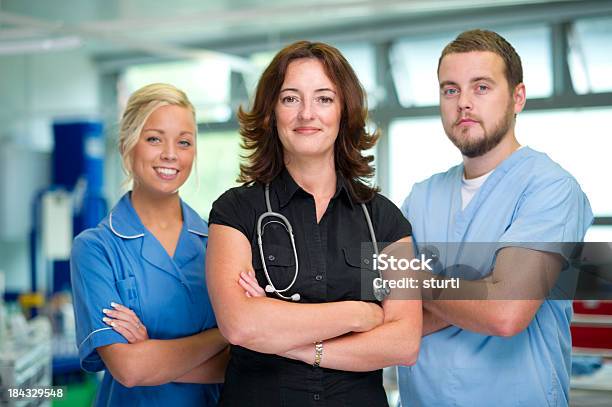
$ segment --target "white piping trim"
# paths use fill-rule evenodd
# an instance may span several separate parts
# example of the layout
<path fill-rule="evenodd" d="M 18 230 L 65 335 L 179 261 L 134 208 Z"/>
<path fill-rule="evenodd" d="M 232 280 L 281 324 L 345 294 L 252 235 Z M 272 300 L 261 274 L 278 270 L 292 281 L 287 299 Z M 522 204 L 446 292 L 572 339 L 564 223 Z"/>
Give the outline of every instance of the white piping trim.
<path fill-rule="evenodd" d="M 101 328 L 93 331 L 79 344 L 78 348 L 80 349 L 83 344 L 84 343 L 94 334 L 101 331 L 106 330 L 113 329 L 110 327 L 104 327 L 106 328 Z"/>
<path fill-rule="evenodd" d="M 192 229 L 188 229 L 189 232 L 205 237 L 208 237 L 208 234 L 206 233 L 200 232 Z"/>
<path fill-rule="evenodd" d="M 132 239 L 142 237 L 144 236 L 144 233 L 139 234 L 137 235 L 129 236 L 123 235 L 117 232 L 114 228 L 112 224 L 112 217 L 113 213 L 112 211 L 109 215 L 109 225 L 112 232 L 118 236 L 125 239 Z"/>

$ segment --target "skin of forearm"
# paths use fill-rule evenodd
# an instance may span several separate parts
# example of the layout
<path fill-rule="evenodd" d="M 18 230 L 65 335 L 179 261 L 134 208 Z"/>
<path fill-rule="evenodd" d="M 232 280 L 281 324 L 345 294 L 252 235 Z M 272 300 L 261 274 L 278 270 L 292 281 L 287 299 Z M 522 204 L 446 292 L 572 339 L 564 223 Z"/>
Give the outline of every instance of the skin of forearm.
<path fill-rule="evenodd" d="M 229 347 L 226 348 L 211 358 L 196 367 L 184 375 L 174 380 L 175 382 L 192 383 L 204 383 L 208 384 L 215 383 L 223 383 L 224 381 L 225 372 L 230 356 Z"/>
<path fill-rule="evenodd" d="M 460 280 L 461 291 L 450 289 L 443 290 L 434 296 L 435 300 L 423 302 L 424 308 L 446 321 L 461 328 L 482 334 L 500 336 L 513 336 L 525 329 L 532 320 L 538 309 L 556 282 L 564 264 L 563 257 L 557 253 L 545 252 L 518 247 L 507 247 L 499 251 L 493 271 L 487 278 L 474 281 Z"/>
<path fill-rule="evenodd" d="M 487 335 L 504 336 L 511 336 L 517 333 L 528 325 L 541 302 L 540 300 L 502 300 L 498 299 L 512 296 L 508 283 L 495 281 L 492 277 L 479 280 L 459 280 L 459 288 L 449 288 L 441 290 L 424 290 L 423 298 L 433 298 L 432 300 L 423 300 L 424 311 L 429 311 L 435 319 L 428 318 L 423 320 L 428 324 L 424 328 L 424 334 L 443 328 L 442 321 L 470 331 Z M 430 279 L 431 275 L 425 277 L 421 274 L 421 279 L 425 278 Z M 442 280 L 443 278 L 433 277 Z"/>
<path fill-rule="evenodd" d="M 412 328 L 412 324 L 406 320 L 399 320 L 386 323 L 370 331 L 361 333 L 353 333 L 329 340 L 324 342 L 324 349 L 321 367 L 350 371 L 371 371 L 394 365 L 411 365 L 415 363 L 419 347 L 421 332 Z M 289 351 L 281 356 L 303 361 L 303 362 L 313 364 L 315 352 L 314 345 L 310 344 Z"/>
<path fill-rule="evenodd" d="M 358 301 L 315 304 L 307 304 L 282 301 L 271 298 L 246 297 L 243 288 L 239 286 L 240 274 L 253 272 L 250 243 L 242 233 L 230 227 L 212 224 L 209 233 L 209 244 L 206 259 L 207 281 L 210 297 L 221 332 L 231 343 L 264 353 L 278 354 L 315 341 L 339 336 L 349 332 L 368 330 L 377 325 L 367 323 L 368 317 L 374 315 L 369 305 Z"/>
<path fill-rule="evenodd" d="M 125 385 L 129 387 L 136 386 L 153 386 L 167 383 L 184 375 L 202 363 L 214 356 L 227 346 L 227 342 L 221 335 L 217 328 L 204 331 L 198 334 L 182 338 L 166 340 L 151 339 L 133 344 L 120 344 L 108 345 L 114 349 L 106 349 L 100 348 L 100 353 L 112 375 Z"/>
<path fill-rule="evenodd" d="M 425 336 L 438 331 L 447 327 L 451 325 L 449 323 L 433 314 L 433 313 L 425 308 L 423 308 L 423 328 L 422 335 Z"/>
<path fill-rule="evenodd" d="M 542 301 L 538 300 L 435 300 L 431 301 L 424 301 L 424 308 L 433 313 L 436 317 L 441 318 L 456 326 L 470 331 L 487 335 L 504 336 L 512 336 L 526 328 Z"/>
<path fill-rule="evenodd" d="M 337 337 L 353 331 L 360 330 L 362 315 L 366 312 L 371 312 L 366 309 L 369 305 L 358 301 L 346 301 L 330 303 L 310 304 L 300 304 L 287 302 L 269 298 L 245 298 L 244 301 L 248 301 L 248 305 L 241 307 L 245 312 L 236 315 L 240 320 L 234 322 L 234 329 L 240 332 L 237 337 L 232 337 L 231 333 L 228 335 L 230 342 L 262 353 L 280 354 L 292 349 L 318 341 Z"/>

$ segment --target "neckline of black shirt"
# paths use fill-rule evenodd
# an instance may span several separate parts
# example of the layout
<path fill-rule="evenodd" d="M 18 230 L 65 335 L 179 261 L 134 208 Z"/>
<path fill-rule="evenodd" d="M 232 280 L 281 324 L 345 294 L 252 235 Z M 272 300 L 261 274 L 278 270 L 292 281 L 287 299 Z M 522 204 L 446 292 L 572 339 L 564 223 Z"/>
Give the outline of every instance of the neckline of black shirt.
<path fill-rule="evenodd" d="M 270 183 L 270 189 L 276 192 L 279 200 L 280 208 L 284 208 L 290 201 L 296 192 L 300 191 L 302 193 L 312 196 L 312 195 L 297 184 L 285 166 L 280 174 Z M 342 195 L 351 208 L 352 209 L 355 203 L 351 195 L 347 180 L 342 176 L 340 172 L 336 170 L 336 190 L 332 198 L 332 200 Z"/>

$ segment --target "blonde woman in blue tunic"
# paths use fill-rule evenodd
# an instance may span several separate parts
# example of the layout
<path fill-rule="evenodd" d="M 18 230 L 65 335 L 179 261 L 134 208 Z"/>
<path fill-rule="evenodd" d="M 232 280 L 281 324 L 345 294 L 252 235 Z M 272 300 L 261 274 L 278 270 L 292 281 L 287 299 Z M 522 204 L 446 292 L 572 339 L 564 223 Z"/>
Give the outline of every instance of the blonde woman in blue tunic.
<path fill-rule="evenodd" d="M 95 405 L 127 406 L 216 405 L 219 391 L 218 383 L 222 381 L 227 361 L 226 342 L 217 329 L 204 278 L 205 251 L 208 235 L 207 225 L 198 214 L 180 199 L 178 191 L 190 174 L 196 152 L 196 125 L 194 109 L 184 93 L 171 85 L 153 84 L 137 90 L 130 98 L 122 118 L 119 146 L 125 171 L 133 181 L 133 189 L 124 195 L 104 220 L 95 228 L 84 231 L 75 239 L 71 259 L 71 273 L 76 319 L 78 348 L 82 367 L 88 371 L 104 371 L 104 376 Z"/>

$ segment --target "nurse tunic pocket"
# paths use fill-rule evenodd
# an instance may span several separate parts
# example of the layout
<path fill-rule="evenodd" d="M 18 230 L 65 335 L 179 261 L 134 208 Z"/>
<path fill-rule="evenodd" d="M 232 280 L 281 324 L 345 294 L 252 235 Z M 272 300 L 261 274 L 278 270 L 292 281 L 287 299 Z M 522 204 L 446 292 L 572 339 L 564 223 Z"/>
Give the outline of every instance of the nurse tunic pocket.
<path fill-rule="evenodd" d="M 143 319 L 140 307 L 136 282 L 136 279 L 133 275 L 122 280 L 116 280 L 116 287 L 118 291 L 123 305 L 129 308 L 135 312 L 142 322 Z"/>

